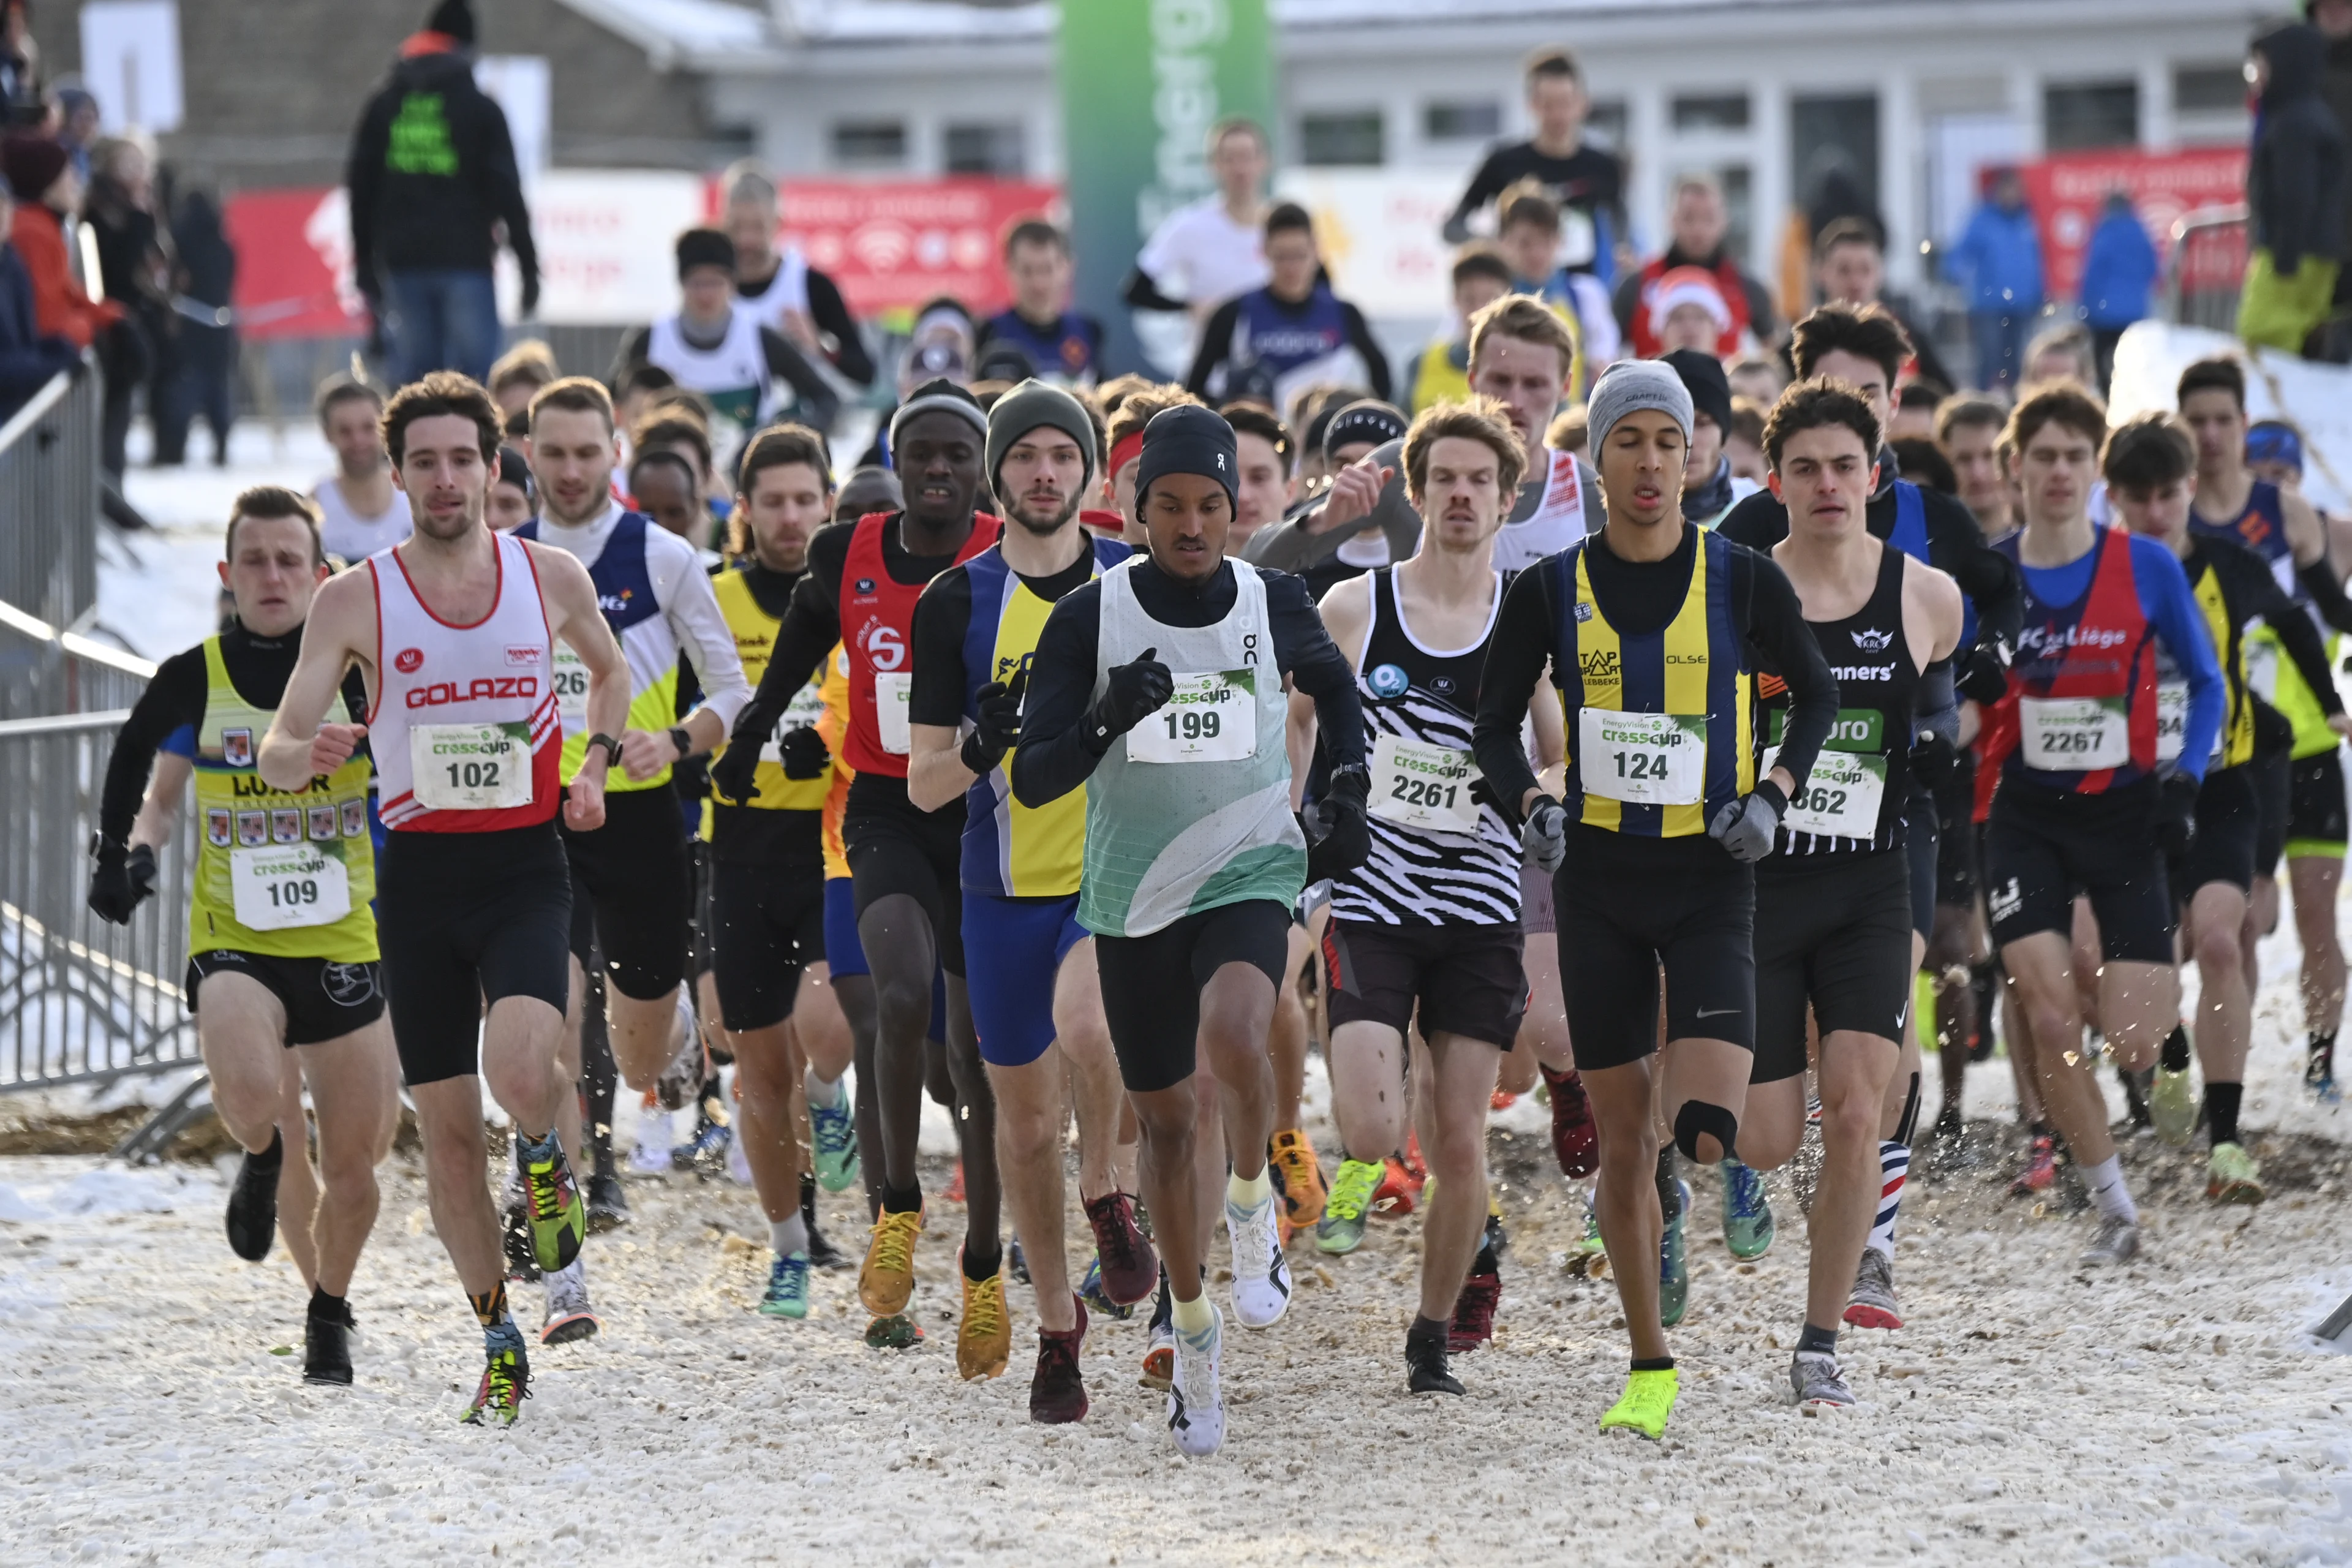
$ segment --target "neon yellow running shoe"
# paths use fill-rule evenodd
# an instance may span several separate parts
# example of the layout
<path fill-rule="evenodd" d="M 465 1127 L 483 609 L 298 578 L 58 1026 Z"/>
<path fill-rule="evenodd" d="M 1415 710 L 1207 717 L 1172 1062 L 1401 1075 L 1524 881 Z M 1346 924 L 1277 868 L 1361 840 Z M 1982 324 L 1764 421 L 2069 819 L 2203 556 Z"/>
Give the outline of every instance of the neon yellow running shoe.
<path fill-rule="evenodd" d="M 2150 1113 L 2159 1141 L 2170 1147 L 2186 1147 L 2192 1138 L 2198 1108 L 2189 1069 L 2172 1071 L 2158 1067 L 2148 1098 Z"/>
<path fill-rule="evenodd" d="M 2258 1164 L 2238 1142 L 2224 1142 L 2214 1145 L 2210 1157 L 2207 1194 L 2210 1199 L 2227 1205 L 2252 1205 L 2262 1203 L 2266 1195 Z"/>
<path fill-rule="evenodd" d="M 1317 1249 L 1330 1256 L 1352 1253 L 1361 1243 L 1374 1191 L 1388 1173 L 1385 1163 L 1343 1159 L 1325 1202 L 1323 1214 L 1316 1225 Z"/>
<path fill-rule="evenodd" d="M 1603 1432 L 1618 1429 L 1631 1430 L 1654 1441 L 1661 1440 L 1678 1393 L 1678 1372 L 1675 1369 L 1632 1372 L 1622 1397 L 1601 1418 L 1600 1429 Z"/>

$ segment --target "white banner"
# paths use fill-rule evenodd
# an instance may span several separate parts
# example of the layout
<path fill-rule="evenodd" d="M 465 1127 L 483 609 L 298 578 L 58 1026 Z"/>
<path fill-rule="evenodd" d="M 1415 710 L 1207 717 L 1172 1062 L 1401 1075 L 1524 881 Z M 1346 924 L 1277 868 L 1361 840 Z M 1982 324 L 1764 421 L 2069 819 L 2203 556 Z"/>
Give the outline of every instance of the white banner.
<path fill-rule="evenodd" d="M 1284 171 L 1275 181 L 1277 196 L 1300 203 L 1313 215 L 1321 251 L 1338 293 L 1371 317 L 1438 318 L 1450 316 L 1453 250 L 1439 232 L 1466 182 L 1460 170 L 1300 169 Z"/>
<path fill-rule="evenodd" d="M 680 231 L 706 221 L 705 182 L 694 174 L 654 171 L 601 171 L 557 169 L 524 184 L 542 275 L 539 319 L 570 324 L 641 324 L 674 309 L 678 299 L 673 245 Z M 519 278 L 510 256 L 501 250 L 499 263 L 499 308 L 505 321 L 519 321 Z"/>

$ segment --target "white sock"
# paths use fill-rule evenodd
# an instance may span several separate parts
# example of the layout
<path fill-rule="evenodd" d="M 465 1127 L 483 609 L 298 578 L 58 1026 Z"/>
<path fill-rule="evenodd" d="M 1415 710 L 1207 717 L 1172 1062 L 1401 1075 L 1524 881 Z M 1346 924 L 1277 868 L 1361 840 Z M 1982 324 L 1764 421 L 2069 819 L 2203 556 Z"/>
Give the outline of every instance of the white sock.
<path fill-rule="evenodd" d="M 2112 1155 L 2100 1163 L 2082 1167 L 2082 1173 L 2095 1203 L 2102 1215 L 2137 1225 L 2138 1213 L 2126 1187 L 2118 1155 Z"/>
<path fill-rule="evenodd" d="M 1256 1177 L 1244 1179 L 1237 1174 L 1228 1174 L 1227 1205 L 1245 1212 L 1255 1212 L 1257 1207 L 1272 1199 L 1271 1181 L 1267 1171 L 1263 1169 Z"/>
<path fill-rule="evenodd" d="M 808 1234 L 803 1216 L 796 1212 L 786 1220 L 771 1222 L 772 1248 L 779 1258 L 807 1252 Z"/>
<path fill-rule="evenodd" d="M 1899 1142 L 1882 1141 L 1879 1152 L 1882 1174 L 1882 1191 L 1874 1223 L 1865 1245 L 1868 1249 L 1876 1250 L 1891 1261 L 1894 1243 L 1894 1233 L 1906 1184 L 1911 1154 L 1908 1147 Z"/>
<path fill-rule="evenodd" d="M 840 1079 L 830 1080 L 823 1079 L 812 1067 L 804 1069 L 804 1087 L 807 1101 L 813 1107 L 835 1108 L 839 1102 L 843 1092 L 843 1084 Z"/>

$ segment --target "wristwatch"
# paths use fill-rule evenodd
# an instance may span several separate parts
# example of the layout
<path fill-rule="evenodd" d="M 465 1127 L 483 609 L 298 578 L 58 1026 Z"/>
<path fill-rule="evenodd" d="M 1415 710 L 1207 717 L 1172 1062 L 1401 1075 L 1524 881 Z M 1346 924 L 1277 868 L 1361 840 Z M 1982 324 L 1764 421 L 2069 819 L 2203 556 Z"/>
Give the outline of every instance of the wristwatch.
<path fill-rule="evenodd" d="M 695 753 L 695 749 L 689 731 L 682 725 L 669 728 L 668 736 L 676 750 L 677 761 L 683 762 Z"/>
<path fill-rule="evenodd" d="M 601 746 L 607 750 L 608 766 L 617 766 L 621 759 L 621 747 L 619 742 L 611 735 L 600 732 L 591 735 L 583 744 L 583 751 L 588 748 Z"/>

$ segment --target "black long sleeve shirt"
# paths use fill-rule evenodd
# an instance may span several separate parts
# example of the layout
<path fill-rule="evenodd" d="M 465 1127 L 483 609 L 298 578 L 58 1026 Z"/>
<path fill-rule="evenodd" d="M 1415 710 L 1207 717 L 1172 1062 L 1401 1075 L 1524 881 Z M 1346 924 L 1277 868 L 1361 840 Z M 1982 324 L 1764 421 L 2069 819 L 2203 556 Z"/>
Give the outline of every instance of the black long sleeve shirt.
<path fill-rule="evenodd" d="M 1096 579 L 1061 597 L 1045 625 L 1032 662 L 1019 746 L 1013 757 L 1012 784 L 1015 799 L 1033 809 L 1083 785 L 1104 752 L 1093 747 L 1084 718 L 1094 701 L 1099 646 L 1101 582 Z M 1315 702 L 1322 744 L 1334 763 L 1366 763 L 1363 719 L 1353 670 L 1330 637 L 1301 580 L 1286 573 L 1262 571 L 1276 668 Z M 1229 562 L 1200 585 L 1179 581 L 1145 558 L 1128 569 L 1138 604 L 1152 619 L 1172 626 L 1193 628 L 1213 626 L 1229 615 L 1238 596 L 1238 577 Z"/>

